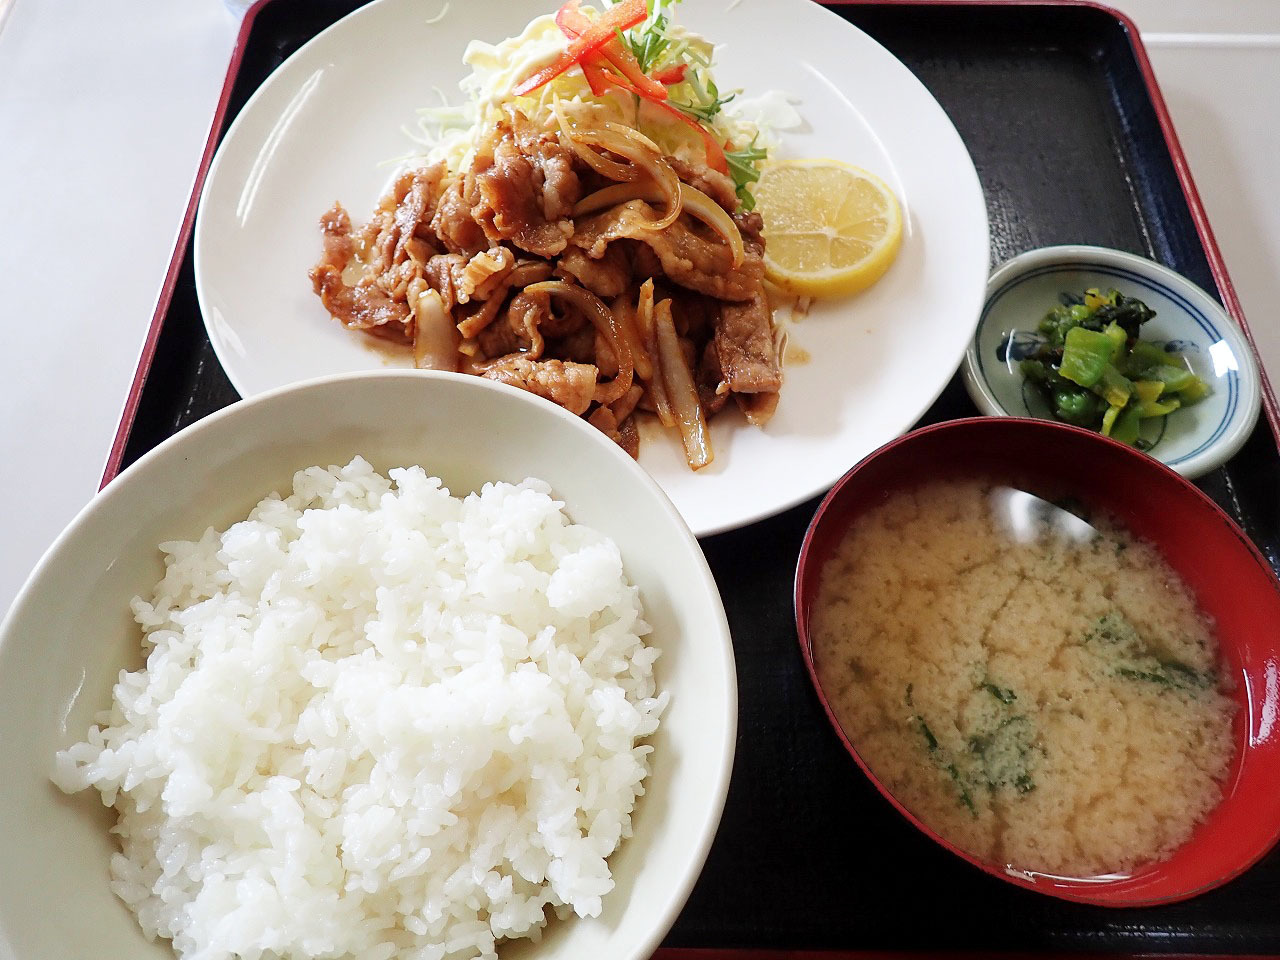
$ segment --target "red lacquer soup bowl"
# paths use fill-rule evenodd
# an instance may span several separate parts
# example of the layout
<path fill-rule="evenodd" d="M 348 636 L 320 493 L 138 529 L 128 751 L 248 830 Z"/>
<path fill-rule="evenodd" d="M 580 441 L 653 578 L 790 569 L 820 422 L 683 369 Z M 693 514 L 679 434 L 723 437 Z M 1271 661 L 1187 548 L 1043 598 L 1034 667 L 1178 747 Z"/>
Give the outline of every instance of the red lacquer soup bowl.
<path fill-rule="evenodd" d="M 1186 899 L 1226 883 L 1260 859 L 1280 837 L 1280 584 L 1264 557 L 1229 517 L 1194 485 L 1141 452 L 1083 429 L 1046 421 L 1009 418 L 973 418 L 923 428 L 885 445 L 848 472 L 823 500 L 805 536 L 794 585 L 798 636 L 809 674 L 833 726 L 854 759 L 890 803 L 924 833 L 982 870 L 1025 888 L 1069 900 L 1107 906 L 1146 906 Z M 1112 516 L 1136 536 L 1154 545 L 1194 593 L 1200 609 L 1215 621 L 1222 671 L 1235 679 L 1234 755 L 1223 788 L 1223 800 L 1170 857 L 1124 873 L 1095 877 L 1052 876 L 981 860 L 947 841 L 915 817 L 872 772 L 838 722 L 815 670 L 809 625 L 823 567 L 853 520 L 895 491 L 933 479 L 979 476 L 1068 493 L 1087 507 Z"/>

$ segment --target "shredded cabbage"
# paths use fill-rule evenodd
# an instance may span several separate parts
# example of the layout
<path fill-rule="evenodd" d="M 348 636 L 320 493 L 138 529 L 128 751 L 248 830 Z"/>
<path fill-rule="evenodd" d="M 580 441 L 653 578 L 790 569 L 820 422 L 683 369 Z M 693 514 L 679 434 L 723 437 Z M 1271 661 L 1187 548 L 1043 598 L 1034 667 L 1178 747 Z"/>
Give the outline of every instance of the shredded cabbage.
<path fill-rule="evenodd" d="M 600 97 L 592 93 L 581 70 L 575 66 L 527 96 L 516 96 L 512 91 L 520 81 L 564 52 L 568 42 L 550 13 L 533 19 L 520 34 L 495 44 L 472 40 L 462 58 L 471 71 L 459 84 L 464 102 L 453 106 L 439 90 L 441 105 L 418 110 L 418 128 L 409 134 L 423 148 L 418 160 L 445 161 L 451 170 L 462 169 L 473 160 L 480 130 L 500 118 L 503 106 L 511 103 L 536 122 L 550 122 L 555 100 L 591 102 L 603 106 L 613 119 L 633 126 L 655 140 L 665 152 L 688 159 L 702 159 L 704 147 L 689 128 L 633 96 L 614 89 Z M 726 146 L 726 156 L 740 197 L 747 210 L 754 206 L 748 185 L 756 180 L 767 153 L 780 145 L 777 132 L 795 128 L 801 121 L 791 98 L 776 90 L 743 99 L 739 90 L 721 91 L 712 78 L 713 44 L 671 21 L 671 7 L 680 0 L 649 0 L 647 20 L 623 34 L 623 39 L 647 74 L 684 64 L 684 79 L 668 86 L 670 104 L 696 119 Z M 583 14 L 594 16 L 593 8 L 582 7 Z"/>

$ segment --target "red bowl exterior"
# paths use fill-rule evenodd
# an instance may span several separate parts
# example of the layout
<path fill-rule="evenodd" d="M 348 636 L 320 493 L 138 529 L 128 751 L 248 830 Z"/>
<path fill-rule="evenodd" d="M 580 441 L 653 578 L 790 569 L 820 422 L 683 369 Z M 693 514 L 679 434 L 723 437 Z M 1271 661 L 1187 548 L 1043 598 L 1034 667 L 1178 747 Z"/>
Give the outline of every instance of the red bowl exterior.
<path fill-rule="evenodd" d="M 1280 591 L 1276 575 L 1251 541 L 1211 499 L 1176 473 L 1134 449 L 1091 432 L 1055 422 L 1015 418 L 971 418 L 923 428 L 885 445 L 849 471 L 824 498 L 810 525 L 801 550 L 795 584 L 795 607 L 800 647 L 817 694 L 835 730 L 861 768 L 890 803 L 928 836 L 982 870 L 1025 888 L 1069 900 L 1105 906 L 1148 906 L 1186 899 L 1226 883 L 1254 864 L 1280 839 Z M 809 634 L 810 605 L 816 596 L 822 567 L 852 520 L 894 491 L 932 478 L 964 476 L 977 473 L 1050 483 L 1118 519 L 1135 535 L 1155 545 L 1194 593 L 1201 610 L 1215 620 L 1223 668 L 1236 677 L 1236 753 L 1224 784 L 1224 799 L 1171 857 L 1124 874 L 1090 878 L 1055 877 L 984 862 L 943 839 L 906 809 L 878 779 L 840 726 L 816 673 Z"/>

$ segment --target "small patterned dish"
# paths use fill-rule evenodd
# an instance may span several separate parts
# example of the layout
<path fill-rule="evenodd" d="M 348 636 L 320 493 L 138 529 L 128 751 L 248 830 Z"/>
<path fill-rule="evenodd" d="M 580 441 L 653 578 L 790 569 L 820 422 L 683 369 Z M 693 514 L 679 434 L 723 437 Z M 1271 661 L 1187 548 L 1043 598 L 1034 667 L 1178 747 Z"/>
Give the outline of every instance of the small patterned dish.
<path fill-rule="evenodd" d="M 1072 245 L 1041 248 L 1016 256 L 997 269 L 989 279 L 984 307 L 963 367 L 966 386 L 974 402 L 984 414 L 1054 419 L 1041 394 L 1024 380 L 1018 364 L 1042 337 L 1036 330 L 1040 319 L 1066 295 L 1079 295 L 1088 287 L 1113 288 L 1144 301 L 1157 315 L 1142 327 L 1142 339 L 1183 355 L 1194 372 L 1212 388 L 1209 397 L 1167 416 L 1142 421 L 1140 448 L 1187 478 L 1196 478 L 1222 465 L 1241 448 L 1255 426 L 1260 407 L 1260 378 L 1253 350 L 1236 323 L 1205 291 L 1169 268 L 1129 253 L 1099 247 Z"/>

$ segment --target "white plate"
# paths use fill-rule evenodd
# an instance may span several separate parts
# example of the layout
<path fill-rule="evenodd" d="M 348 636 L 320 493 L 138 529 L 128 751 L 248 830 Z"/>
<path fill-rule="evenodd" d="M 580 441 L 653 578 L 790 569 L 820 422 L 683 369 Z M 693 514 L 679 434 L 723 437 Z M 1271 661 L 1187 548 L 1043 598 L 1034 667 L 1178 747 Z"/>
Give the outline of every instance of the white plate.
<path fill-rule="evenodd" d="M 778 413 L 764 431 L 749 427 L 734 410 L 713 421 L 714 464 L 694 475 L 686 466 L 677 439 L 646 430 L 640 458 L 699 536 L 728 530 L 779 512 L 825 490 L 860 458 L 913 425 L 955 373 L 980 312 L 988 267 L 988 228 L 985 204 L 971 158 L 943 110 L 905 66 L 863 33 L 809 0 L 746 0 L 727 12 L 723 0 L 701 0 L 678 7 L 680 22 L 718 42 L 717 77 L 722 88 L 744 87 L 748 96 L 774 87 L 797 97 L 806 128 L 785 136 L 786 155 L 839 158 L 879 173 L 897 193 L 907 219 L 899 260 L 873 289 L 852 299 L 819 302 L 793 332 L 791 342 L 811 356 L 807 363 L 789 363 Z M 404 155 L 411 145 L 402 129 L 443 89 L 456 101 L 464 46 L 475 37 L 495 41 L 517 33 L 530 18 L 553 9 L 555 0 L 477 0 L 450 4 L 441 21 L 428 23 L 439 6 L 419 0 L 376 0 L 317 36 L 280 67 L 252 97 L 228 132 L 211 169 L 199 210 L 195 239 L 195 282 L 212 343 L 232 383 L 244 397 L 314 376 L 409 363 L 333 322 L 311 290 L 306 271 L 321 255 L 318 217 L 337 199 L 360 221 L 368 217 L 392 172 L 382 161 Z"/>

